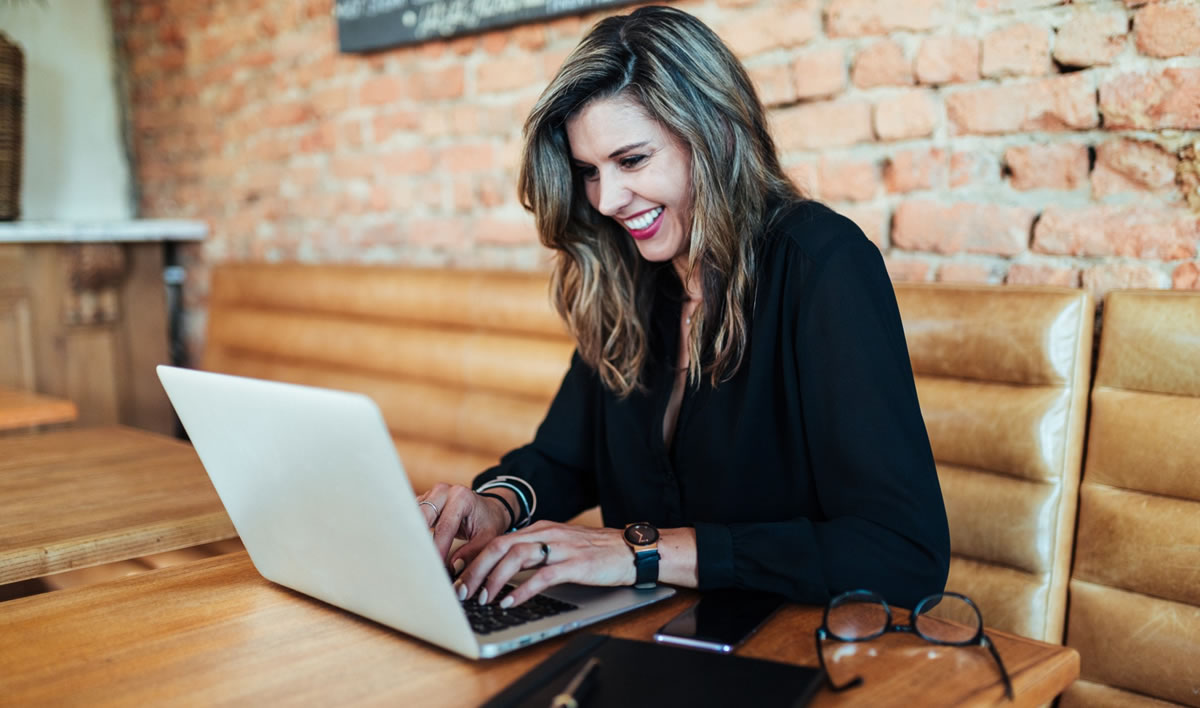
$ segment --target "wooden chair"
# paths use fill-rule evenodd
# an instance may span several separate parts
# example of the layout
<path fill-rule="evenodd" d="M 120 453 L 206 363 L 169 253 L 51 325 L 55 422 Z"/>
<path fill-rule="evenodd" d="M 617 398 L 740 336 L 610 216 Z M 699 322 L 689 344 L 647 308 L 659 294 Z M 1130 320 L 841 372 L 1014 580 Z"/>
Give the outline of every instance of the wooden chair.
<path fill-rule="evenodd" d="M 1071 579 L 1067 643 L 1081 653 L 1081 678 L 1063 695 L 1061 706 L 1166 706 L 1167 702 L 1200 707 L 1200 293 L 1117 291 L 1106 296 L 1098 365 L 1093 392 L 1086 467 L 1083 477 L 1074 569 Z"/>
<path fill-rule="evenodd" d="M 987 625 L 1056 644 L 1062 639 L 1084 431 L 1094 312 L 1091 297 L 1083 291 L 1055 288 L 930 284 L 897 284 L 896 289 L 922 409 L 937 465 L 950 525 L 952 557 L 947 588 L 975 599 Z"/>

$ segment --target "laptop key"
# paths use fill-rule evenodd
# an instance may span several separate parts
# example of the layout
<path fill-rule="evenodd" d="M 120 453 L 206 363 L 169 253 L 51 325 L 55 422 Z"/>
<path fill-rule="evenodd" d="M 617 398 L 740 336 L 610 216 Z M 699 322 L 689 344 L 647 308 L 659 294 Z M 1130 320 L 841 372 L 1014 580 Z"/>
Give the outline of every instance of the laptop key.
<path fill-rule="evenodd" d="M 479 605 L 476 599 L 470 598 L 461 602 L 473 631 L 482 634 L 486 634 L 515 626 L 577 608 L 577 606 L 538 594 L 519 607 L 505 609 L 494 603 Z M 509 586 L 504 589 L 495 600 L 500 600 L 513 588 Z"/>

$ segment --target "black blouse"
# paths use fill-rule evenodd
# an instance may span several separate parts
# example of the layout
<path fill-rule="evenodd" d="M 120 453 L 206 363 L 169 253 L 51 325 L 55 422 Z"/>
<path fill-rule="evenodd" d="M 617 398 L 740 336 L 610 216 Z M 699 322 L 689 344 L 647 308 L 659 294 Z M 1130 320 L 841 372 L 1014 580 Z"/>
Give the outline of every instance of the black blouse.
<path fill-rule="evenodd" d="M 504 456 L 499 465 L 476 477 L 475 486 L 504 473 L 521 477 L 535 488 L 538 498 L 536 518 L 563 521 L 598 503 L 607 527 L 645 520 L 662 528 L 692 526 L 696 533 L 700 589 L 735 587 L 775 591 L 797 602 L 821 604 L 843 590 L 876 590 L 892 604 L 911 608 L 922 596 L 943 590 L 951 552 L 945 509 L 918 401 L 896 299 L 879 251 L 851 221 L 812 201 L 790 207 L 761 237 L 749 345 L 735 377 L 713 388 L 708 377 L 697 387 L 687 386 L 671 446 L 663 442 L 663 418 L 674 381 L 682 298 L 677 276 L 659 278 L 667 288 L 654 304 L 653 362 L 643 380 L 647 389 L 619 400 L 577 354 L 533 442 Z"/>

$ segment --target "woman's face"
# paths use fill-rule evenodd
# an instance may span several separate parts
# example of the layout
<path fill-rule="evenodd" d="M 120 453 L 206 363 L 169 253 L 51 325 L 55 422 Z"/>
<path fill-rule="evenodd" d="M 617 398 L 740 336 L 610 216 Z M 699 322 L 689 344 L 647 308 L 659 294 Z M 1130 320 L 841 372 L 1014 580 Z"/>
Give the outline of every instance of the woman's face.
<path fill-rule="evenodd" d="M 626 98 L 615 97 L 591 102 L 567 121 L 566 128 L 573 164 L 583 178 L 589 203 L 600 213 L 615 220 L 634 240 L 641 255 L 649 261 L 662 262 L 674 259 L 677 268 L 686 268 L 687 252 L 692 220 L 692 195 L 690 150 L 635 103 Z"/>

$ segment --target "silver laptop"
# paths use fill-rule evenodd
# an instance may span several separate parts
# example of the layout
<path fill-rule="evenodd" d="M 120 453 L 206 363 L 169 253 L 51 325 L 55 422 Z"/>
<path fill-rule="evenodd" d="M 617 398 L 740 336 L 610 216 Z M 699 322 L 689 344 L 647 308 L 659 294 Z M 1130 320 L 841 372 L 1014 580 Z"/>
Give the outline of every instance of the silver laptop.
<path fill-rule="evenodd" d="M 543 595 L 505 613 L 492 603 L 485 618 L 469 617 L 475 599 L 459 602 L 377 405 L 369 397 L 359 394 L 161 366 L 157 373 L 256 568 L 265 578 L 470 658 L 489 658 L 672 596 L 675 590 L 663 585 L 651 590 L 564 585 L 547 590 Z"/>

